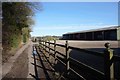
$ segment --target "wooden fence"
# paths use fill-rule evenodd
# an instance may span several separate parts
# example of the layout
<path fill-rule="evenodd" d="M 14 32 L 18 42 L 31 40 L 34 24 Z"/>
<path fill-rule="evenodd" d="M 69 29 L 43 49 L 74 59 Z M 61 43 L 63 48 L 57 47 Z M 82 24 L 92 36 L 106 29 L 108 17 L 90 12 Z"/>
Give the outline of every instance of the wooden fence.
<path fill-rule="evenodd" d="M 81 67 L 88 71 L 92 74 L 94 75 L 92 76 L 98 77 L 94 79 L 101 80 L 111 80 L 115 79 L 114 70 L 114 62 L 119 62 L 120 65 L 120 56 L 113 55 L 114 53 L 115 52 L 111 49 L 110 48 L 110 44 L 108 43 L 105 44 L 105 48 L 106 47 L 104 51 L 101 53 L 102 52 L 97 52 L 88 50 L 75 47 L 69 46 L 69 44 L 67 40 L 65 44 L 66 45 L 58 44 L 57 45 L 56 41 L 52 42 L 48 41 L 39 40 L 39 43 L 40 49 L 44 50 L 45 52 L 49 54 L 49 58 L 51 56 L 53 56 L 55 61 L 54 60 L 54 64 L 56 64 L 56 60 L 63 64 L 66 68 L 65 74 L 69 76 L 66 77 L 70 77 L 69 74 L 70 76 L 70 72 L 72 72 L 76 75 L 82 80 L 86 80 L 86 78 L 83 74 L 82 76 L 78 71 L 75 71 L 78 69 L 73 68 L 76 66 L 72 67 L 71 68 L 72 64 L 77 64 L 77 67 L 78 65 L 80 69 Z M 77 50 L 81 52 L 85 52 L 87 54 L 94 55 L 100 57 L 102 57 L 104 60 L 104 72 L 102 72 L 92 67 L 77 60 L 71 57 L 70 56 L 69 51 L 67 50 L 72 49 Z M 56 49 L 57 46 L 62 47 L 65 49 L 65 54 L 62 53 Z M 58 54 L 64 57 L 65 58 L 64 60 L 60 58 L 57 54 Z M 120 73 L 119 71 L 119 75 L 120 77 Z M 119 76 L 118 78 L 120 79 Z M 54 47 L 51 47 L 52 46 Z M 52 51 L 54 52 L 51 52 Z"/>

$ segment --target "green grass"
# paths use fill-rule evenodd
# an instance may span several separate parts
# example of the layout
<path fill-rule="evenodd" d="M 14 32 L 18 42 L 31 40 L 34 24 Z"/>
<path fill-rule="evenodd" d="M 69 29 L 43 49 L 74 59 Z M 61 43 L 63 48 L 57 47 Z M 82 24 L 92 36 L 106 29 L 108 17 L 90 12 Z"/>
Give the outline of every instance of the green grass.
<path fill-rule="evenodd" d="M 17 34 L 14 34 L 10 36 L 10 44 L 12 48 L 17 48 L 19 45 L 21 40 L 21 36 Z"/>

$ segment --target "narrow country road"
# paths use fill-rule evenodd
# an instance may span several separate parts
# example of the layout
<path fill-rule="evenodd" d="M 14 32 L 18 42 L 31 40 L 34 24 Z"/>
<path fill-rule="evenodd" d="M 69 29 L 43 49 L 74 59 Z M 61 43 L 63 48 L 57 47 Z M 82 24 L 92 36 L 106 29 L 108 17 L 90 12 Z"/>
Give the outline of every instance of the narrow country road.
<path fill-rule="evenodd" d="M 51 74 L 50 72 L 53 70 L 49 70 L 49 64 L 45 62 L 47 62 L 45 58 L 44 60 L 43 54 L 39 52 L 40 53 L 36 53 L 40 55 L 38 56 L 39 55 L 33 56 L 33 45 L 37 44 L 39 43 L 34 43 L 31 41 L 25 45 L 16 52 L 16 54 L 9 59 L 8 62 L 5 63 L 2 67 L 2 78 L 3 76 L 2 80 L 15 79 L 19 78 L 20 79 L 31 79 L 35 80 L 36 77 L 40 78 L 38 79 L 42 79 L 45 80 L 43 79 L 53 78 L 50 76 L 49 78 L 48 75 L 52 75 Z M 37 72 L 37 76 L 36 74 Z"/>
<path fill-rule="evenodd" d="M 6 79 L 10 78 L 8 79 L 13 78 L 22 78 L 20 79 L 27 78 L 29 74 L 29 72 L 34 68 L 30 66 L 30 61 L 33 61 L 30 59 L 30 55 L 32 55 L 32 49 L 31 49 L 33 44 L 32 43 L 30 40 L 29 42 L 17 51 L 16 54 L 9 59 L 8 62 L 6 62 L 2 67 L 2 71 L 3 69 L 2 74 L 3 80 Z"/>

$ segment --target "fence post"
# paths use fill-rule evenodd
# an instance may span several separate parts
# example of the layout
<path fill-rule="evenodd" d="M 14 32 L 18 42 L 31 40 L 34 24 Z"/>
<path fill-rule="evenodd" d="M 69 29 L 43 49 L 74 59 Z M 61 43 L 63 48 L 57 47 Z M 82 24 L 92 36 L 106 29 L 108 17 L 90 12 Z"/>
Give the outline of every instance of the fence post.
<path fill-rule="evenodd" d="M 47 49 L 46 46 L 47 46 L 46 43 L 46 39 L 45 42 L 45 54 Z"/>
<path fill-rule="evenodd" d="M 45 53 L 45 41 L 43 39 L 43 53 Z"/>
<path fill-rule="evenodd" d="M 44 52 L 44 40 L 42 40 L 42 49 Z"/>
<path fill-rule="evenodd" d="M 43 40 L 41 40 L 41 44 L 42 50 L 43 52 Z"/>
<path fill-rule="evenodd" d="M 48 58 L 51 58 L 50 57 L 50 40 L 48 45 L 49 47 L 49 53 Z M 50 60 L 51 59 L 49 59 L 49 60 Z"/>
<path fill-rule="evenodd" d="M 42 40 L 40 38 L 39 42 L 40 50 L 42 49 Z"/>
<path fill-rule="evenodd" d="M 45 41 L 44 39 L 43 44 L 44 50 L 45 48 Z"/>
<path fill-rule="evenodd" d="M 45 39 L 43 42 L 43 48 L 45 54 Z"/>
<path fill-rule="evenodd" d="M 47 44 L 47 40 L 45 40 L 45 54 L 46 58 L 48 55 L 47 50 L 47 46 L 46 48 Z"/>
<path fill-rule="evenodd" d="M 50 46 L 50 40 L 49 42 L 49 60 L 51 63 L 51 57 Z"/>
<path fill-rule="evenodd" d="M 66 71 L 68 75 L 69 71 L 69 67 L 70 69 L 69 60 L 69 54 L 68 49 L 69 51 L 68 46 L 68 42 L 67 40 L 65 46 L 66 44 Z"/>
<path fill-rule="evenodd" d="M 54 65 L 57 63 L 56 58 L 56 40 L 54 40 L 54 58 L 55 62 L 54 60 Z"/>
<path fill-rule="evenodd" d="M 111 80 L 112 79 L 113 80 L 114 78 L 114 68 L 113 63 L 111 66 L 110 63 L 111 58 L 112 60 L 113 55 L 113 51 L 114 50 L 110 49 L 110 43 L 105 43 L 105 45 L 103 45 L 107 48 L 104 50 L 104 69 L 105 73 L 104 71 L 105 75 L 105 80 Z"/>
<path fill-rule="evenodd" d="M 39 40 L 39 45 L 41 49 L 41 40 Z"/>
<path fill-rule="evenodd" d="M 40 46 L 40 39 L 38 41 Z"/>
<path fill-rule="evenodd" d="M 44 43 L 42 39 L 41 41 L 41 50 L 43 54 L 44 52 Z"/>

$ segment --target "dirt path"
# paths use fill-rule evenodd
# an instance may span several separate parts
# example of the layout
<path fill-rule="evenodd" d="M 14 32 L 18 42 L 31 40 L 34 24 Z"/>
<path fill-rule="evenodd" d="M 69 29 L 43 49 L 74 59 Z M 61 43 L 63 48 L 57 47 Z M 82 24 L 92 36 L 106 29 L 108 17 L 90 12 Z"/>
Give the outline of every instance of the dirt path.
<path fill-rule="evenodd" d="M 21 79 L 26 78 L 27 78 L 28 74 L 28 68 L 29 70 L 28 65 L 28 54 L 30 47 L 30 42 L 28 43 L 18 50 L 15 55 L 11 57 L 8 61 L 8 62 L 5 63 L 2 67 L 2 74 L 3 80 L 7 80 L 6 79 L 8 80 L 9 77 L 9 79 L 18 78 L 23 78 Z"/>
<path fill-rule="evenodd" d="M 20 54 L 20 55 L 14 63 L 13 65 L 14 65 L 10 71 L 8 72 L 10 73 L 7 73 L 3 80 L 6 78 L 6 79 L 10 78 L 8 79 L 13 78 L 26 78 L 28 74 L 28 55 L 27 51 L 28 53 L 28 48 L 24 50 L 22 54 Z"/>
<path fill-rule="evenodd" d="M 0 80 L 1 80 L 2 76 L 2 43 L 0 43 Z"/>

